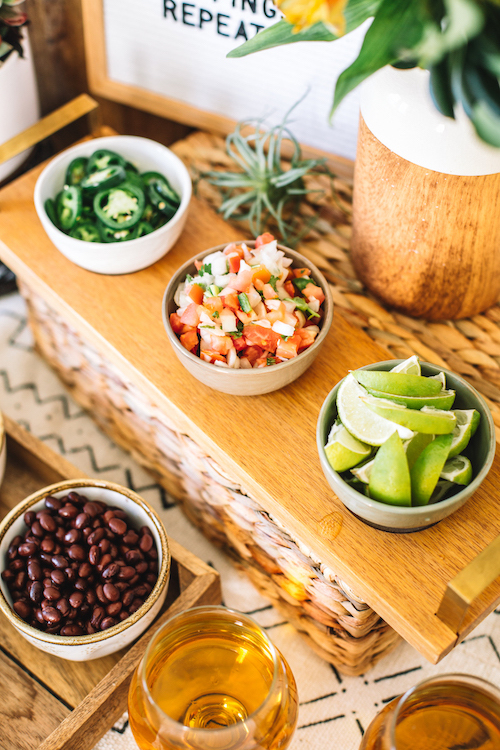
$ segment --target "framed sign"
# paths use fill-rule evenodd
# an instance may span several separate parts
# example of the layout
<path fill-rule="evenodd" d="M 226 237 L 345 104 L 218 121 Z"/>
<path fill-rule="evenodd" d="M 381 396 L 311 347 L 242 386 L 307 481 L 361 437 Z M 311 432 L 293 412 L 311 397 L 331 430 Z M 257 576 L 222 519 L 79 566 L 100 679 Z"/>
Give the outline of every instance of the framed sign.
<path fill-rule="evenodd" d="M 328 152 L 352 159 L 355 153 L 359 107 L 357 92 L 352 94 L 343 101 L 331 126 L 328 119 L 336 76 L 356 57 L 363 35 L 359 29 L 334 43 L 299 43 L 269 50 L 238 59 L 227 59 L 228 52 L 279 19 L 281 14 L 271 0 L 83 0 L 84 30 L 89 81 L 92 92 L 188 125 L 226 134 L 231 131 L 238 120 L 263 117 L 271 124 L 279 123 L 287 111 L 307 92 L 303 102 L 291 113 L 290 128 L 307 152 Z"/>

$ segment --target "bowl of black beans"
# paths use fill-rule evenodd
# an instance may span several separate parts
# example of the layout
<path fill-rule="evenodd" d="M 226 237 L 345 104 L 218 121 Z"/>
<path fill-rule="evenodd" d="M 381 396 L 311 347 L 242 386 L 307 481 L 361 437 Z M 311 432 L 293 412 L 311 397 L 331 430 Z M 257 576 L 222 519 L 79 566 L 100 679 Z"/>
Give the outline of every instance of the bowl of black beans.
<path fill-rule="evenodd" d="M 137 638 L 157 616 L 165 599 L 170 571 L 170 550 L 164 526 L 155 512 L 139 495 L 121 485 L 99 480 L 81 479 L 60 482 L 38 491 L 21 502 L 0 523 L 0 609 L 19 632 L 33 645 L 53 655 L 76 661 L 99 658 L 123 648 Z"/>

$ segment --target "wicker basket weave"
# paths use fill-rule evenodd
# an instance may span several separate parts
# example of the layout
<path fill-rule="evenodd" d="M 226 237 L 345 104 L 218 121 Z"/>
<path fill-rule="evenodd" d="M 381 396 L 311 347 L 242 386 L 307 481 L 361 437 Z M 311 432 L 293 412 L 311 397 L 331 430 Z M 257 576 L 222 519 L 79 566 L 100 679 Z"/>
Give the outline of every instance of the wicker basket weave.
<path fill-rule="evenodd" d="M 28 304 L 30 322 L 38 350 L 56 371 L 80 404 L 88 410 L 103 430 L 116 442 L 130 452 L 138 462 L 145 466 L 172 495 L 180 501 L 186 514 L 211 541 L 222 547 L 305 638 L 313 649 L 345 674 L 356 675 L 364 672 L 398 643 L 401 638 L 330 569 L 246 494 L 230 476 L 188 436 L 180 433 L 171 419 L 146 398 L 119 370 L 90 345 L 24 283 L 20 283 L 20 289 Z"/>

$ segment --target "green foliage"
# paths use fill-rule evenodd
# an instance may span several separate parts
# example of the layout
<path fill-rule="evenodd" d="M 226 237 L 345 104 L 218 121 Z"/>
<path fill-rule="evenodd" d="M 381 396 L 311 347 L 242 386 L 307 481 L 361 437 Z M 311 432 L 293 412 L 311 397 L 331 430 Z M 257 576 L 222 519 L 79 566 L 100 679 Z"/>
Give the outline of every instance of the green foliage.
<path fill-rule="evenodd" d="M 313 172 L 332 175 L 325 164 L 325 159 L 303 159 L 299 144 L 286 124 L 293 107 L 281 123 L 266 130 L 263 119 L 246 120 L 238 123 L 234 131 L 226 137 L 226 149 L 240 171 L 236 172 L 211 171 L 202 175 L 212 184 L 222 189 L 225 198 L 219 209 L 226 219 L 247 221 L 251 232 L 256 237 L 268 227 L 278 231 L 285 242 L 293 247 L 308 230 L 309 226 L 299 232 L 300 223 L 298 213 L 301 200 L 309 191 L 305 186 L 304 177 Z M 283 169 L 282 152 L 284 142 L 288 142 L 292 150 L 288 169 Z M 247 135 L 243 135 L 242 130 L 251 129 Z"/>
<path fill-rule="evenodd" d="M 403 68 L 419 66 L 430 71 L 430 91 L 436 108 L 444 115 L 453 118 L 456 106 L 460 104 L 472 122 L 479 136 L 489 144 L 500 148 L 500 0 L 349 0 L 345 10 L 346 32 L 351 31 L 369 18 L 374 19 L 366 33 L 358 58 L 338 77 L 332 109 L 332 115 L 345 96 L 376 71 L 387 65 Z M 300 41 L 333 41 L 337 38 L 322 22 L 294 34 L 292 24 L 282 20 L 231 52 L 228 56 L 239 57 L 260 50 Z"/>
<path fill-rule="evenodd" d="M 27 24 L 27 14 L 18 10 L 16 6 L 20 5 L 25 0 L 0 0 L 0 67 L 15 50 L 22 58 L 23 52 L 21 43 L 22 39 L 22 34 L 21 27 Z"/>

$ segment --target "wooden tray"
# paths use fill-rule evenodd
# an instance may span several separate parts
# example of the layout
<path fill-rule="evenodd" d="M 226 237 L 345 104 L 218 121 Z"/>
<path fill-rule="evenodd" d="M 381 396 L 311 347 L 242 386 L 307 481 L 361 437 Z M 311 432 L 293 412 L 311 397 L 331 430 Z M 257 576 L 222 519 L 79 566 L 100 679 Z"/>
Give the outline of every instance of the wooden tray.
<path fill-rule="evenodd" d="M 500 534 L 500 518 L 497 488 L 500 480 L 499 454 L 481 488 L 459 511 L 432 528 L 414 534 L 396 535 L 370 528 L 350 514 L 332 492 L 322 474 L 315 442 L 316 417 L 328 392 L 348 371 L 369 363 L 387 359 L 387 353 L 359 329 L 340 316 L 335 316 L 333 326 L 315 363 L 298 381 L 275 393 L 249 398 L 223 395 L 204 386 L 190 377 L 168 344 L 161 317 L 161 300 L 169 279 L 180 265 L 200 251 L 241 236 L 199 199 L 193 198 L 185 229 L 173 249 L 157 264 L 138 273 L 111 277 L 90 273 L 76 266 L 59 253 L 45 233 L 33 208 L 33 188 L 43 165 L 0 190 L 1 229 L 0 258 L 61 318 L 60 340 L 64 345 L 68 326 L 112 365 L 114 381 L 129 383 L 177 433 L 188 436 L 221 467 L 225 475 L 312 552 L 314 556 L 350 586 L 356 594 L 430 661 L 437 662 L 474 628 L 500 601 L 500 579 L 489 586 L 470 608 L 459 629 L 454 630 L 435 617 L 448 583 Z M 80 367 L 79 361 L 66 361 L 67 370 Z"/>
<path fill-rule="evenodd" d="M 110 729 L 126 709 L 128 685 L 133 672 L 142 656 L 153 631 L 169 617 L 185 609 L 202 604 L 219 604 L 221 600 L 220 581 L 218 573 L 170 538 L 172 565 L 169 588 L 165 604 L 158 618 L 133 646 L 104 658 L 81 663 L 62 660 L 44 653 L 27 642 L 0 613 L 0 681 L 4 686 L 0 709 L 1 747 L 19 750 L 90 750 L 106 731 Z M 82 478 L 82 473 L 8 418 L 4 416 L 7 435 L 7 468 L 4 481 L 0 489 L 0 518 L 28 495 L 46 485 L 70 478 Z"/>

